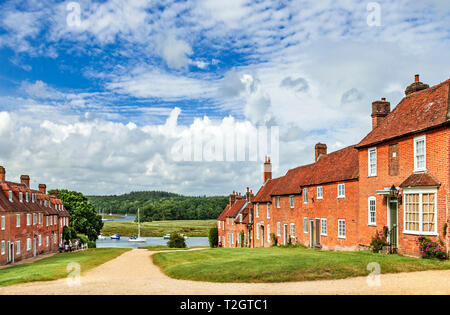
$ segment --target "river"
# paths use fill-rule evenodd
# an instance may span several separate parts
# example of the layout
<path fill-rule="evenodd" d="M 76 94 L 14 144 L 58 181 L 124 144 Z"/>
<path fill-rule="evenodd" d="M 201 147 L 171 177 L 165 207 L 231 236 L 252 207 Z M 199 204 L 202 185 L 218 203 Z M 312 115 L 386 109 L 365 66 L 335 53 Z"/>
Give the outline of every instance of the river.
<path fill-rule="evenodd" d="M 141 246 L 150 246 L 163 245 L 167 245 L 168 240 L 161 237 L 145 237 L 146 241 L 145 243 L 128 242 L 128 237 L 124 236 L 119 240 L 110 240 L 112 239 L 98 240 L 96 242 L 97 248 L 113 247 L 120 248 L 137 248 Z M 189 247 L 194 246 L 209 246 L 208 237 L 188 237 L 185 244 Z"/>

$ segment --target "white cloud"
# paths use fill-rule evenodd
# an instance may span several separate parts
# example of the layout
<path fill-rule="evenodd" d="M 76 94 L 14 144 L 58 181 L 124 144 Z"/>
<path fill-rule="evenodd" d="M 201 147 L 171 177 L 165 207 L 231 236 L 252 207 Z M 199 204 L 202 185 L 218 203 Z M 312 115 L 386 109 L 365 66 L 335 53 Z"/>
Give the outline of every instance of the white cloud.
<path fill-rule="evenodd" d="M 174 33 L 170 33 L 164 36 L 159 36 L 157 43 L 157 49 L 159 54 L 165 61 L 168 67 L 178 69 L 185 68 L 189 65 L 190 61 L 189 56 L 193 54 L 192 49 L 188 43 L 183 40 L 177 39 Z"/>

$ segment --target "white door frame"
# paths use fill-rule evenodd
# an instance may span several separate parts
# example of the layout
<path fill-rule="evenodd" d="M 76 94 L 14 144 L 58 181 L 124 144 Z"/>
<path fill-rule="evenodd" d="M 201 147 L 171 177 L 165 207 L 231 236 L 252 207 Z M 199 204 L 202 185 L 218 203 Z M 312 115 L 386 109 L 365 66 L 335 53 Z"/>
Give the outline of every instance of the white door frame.
<path fill-rule="evenodd" d="M 313 248 L 315 247 L 314 240 L 314 220 L 316 219 L 310 219 L 310 227 L 309 225 L 310 233 L 310 247 Z"/>
<path fill-rule="evenodd" d="M 398 248 L 399 232 L 399 219 L 398 221 L 399 206 L 398 199 L 392 200 L 391 201 L 391 197 L 388 197 L 387 200 L 387 226 L 389 229 L 390 232 L 391 221 L 390 223 L 391 211 L 390 206 L 391 202 L 396 203 L 397 205 L 397 231 L 396 236 L 397 242 L 397 246 Z M 390 233 L 388 233 L 387 239 L 390 244 Z"/>

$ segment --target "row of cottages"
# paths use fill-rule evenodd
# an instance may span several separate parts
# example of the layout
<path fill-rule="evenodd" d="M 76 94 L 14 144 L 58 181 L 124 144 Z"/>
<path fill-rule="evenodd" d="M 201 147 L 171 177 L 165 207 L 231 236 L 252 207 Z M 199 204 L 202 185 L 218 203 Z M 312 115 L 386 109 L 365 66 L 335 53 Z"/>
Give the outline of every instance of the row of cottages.
<path fill-rule="evenodd" d="M 238 205 L 233 208 L 232 198 L 218 220 L 222 246 L 235 247 L 241 245 L 233 242 L 237 234 L 236 222 L 243 210 L 247 209 L 249 222 L 245 224 L 248 247 L 266 247 L 274 244 L 301 243 L 313 248 L 358 250 L 367 248 L 376 232 L 388 228 L 388 241 L 398 252 L 416 256 L 420 254 L 417 242 L 418 236 L 425 235 L 436 241 L 441 239 L 449 251 L 450 196 L 449 192 L 450 166 L 450 79 L 432 87 L 422 83 L 417 74 L 413 83 L 406 88 L 405 96 L 392 112 L 389 102 L 383 98 L 372 103 L 372 131 L 357 144 L 328 154 L 326 144 L 318 143 L 315 147 L 315 163 L 291 169 L 282 177 L 272 178 L 270 158 L 265 160 L 263 185 L 254 197 L 246 199 L 245 209 Z"/>
<path fill-rule="evenodd" d="M 63 227 L 69 225 L 69 214 L 65 209 L 61 200 L 57 198 L 57 193 L 50 195 L 47 194 L 45 184 L 39 184 L 38 190 L 30 189 L 30 177 L 27 175 L 22 175 L 19 183 L 7 181 L 5 177 L 6 173 L 4 167 L 0 167 L 0 265 L 12 263 L 39 255 L 57 251 L 62 241 L 62 233 Z"/>

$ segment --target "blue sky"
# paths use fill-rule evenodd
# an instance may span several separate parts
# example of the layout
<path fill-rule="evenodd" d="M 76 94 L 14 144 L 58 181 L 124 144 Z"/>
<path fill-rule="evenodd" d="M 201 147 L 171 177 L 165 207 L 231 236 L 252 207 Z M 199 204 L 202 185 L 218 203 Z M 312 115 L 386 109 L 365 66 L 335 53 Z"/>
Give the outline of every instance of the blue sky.
<path fill-rule="evenodd" d="M 274 176 L 281 176 L 290 168 L 312 161 L 314 143 L 325 142 L 331 151 L 356 143 L 370 131 L 370 103 L 385 96 L 393 107 L 402 99 L 405 87 L 412 82 L 414 74 L 419 73 L 423 82 L 433 85 L 448 79 L 450 65 L 448 61 L 450 6 L 446 0 L 428 1 L 424 3 L 403 0 L 397 1 L 254 1 L 240 0 L 218 1 L 140 1 L 47 1 L 0 1 L 0 164 L 6 166 L 8 178 L 13 180 L 25 172 L 30 175 L 33 183 L 46 182 L 49 186 L 79 190 L 87 194 L 121 193 L 133 190 L 161 189 L 188 194 L 226 194 L 233 190 L 258 189 L 262 178 L 260 161 L 234 162 L 176 162 L 170 149 L 179 138 L 196 134 L 209 135 L 220 130 L 226 138 L 246 136 L 258 125 L 278 125 L 280 132 L 280 147 Z"/>

